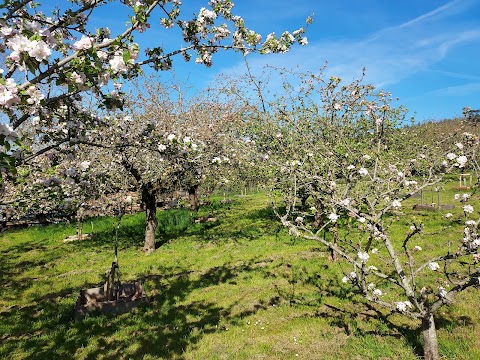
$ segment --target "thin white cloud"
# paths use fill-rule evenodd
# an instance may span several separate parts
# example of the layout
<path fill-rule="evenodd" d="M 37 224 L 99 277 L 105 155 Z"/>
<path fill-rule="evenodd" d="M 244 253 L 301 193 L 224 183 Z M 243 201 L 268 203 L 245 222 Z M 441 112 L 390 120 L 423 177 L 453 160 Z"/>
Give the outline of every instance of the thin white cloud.
<path fill-rule="evenodd" d="M 259 73 L 266 64 L 281 67 L 293 68 L 300 65 L 303 70 L 316 71 L 322 67 L 327 59 L 329 64 L 328 74 L 339 76 L 348 81 L 361 75 L 363 67 L 366 67 L 366 81 L 381 86 L 397 83 L 421 71 L 425 71 L 442 60 L 451 53 L 453 49 L 466 44 L 480 45 L 480 26 L 473 28 L 450 21 L 449 17 L 468 10 L 473 6 L 473 2 L 469 0 L 455 0 L 399 25 L 388 27 L 362 39 L 355 41 L 344 40 L 340 41 L 322 41 L 314 42 L 303 48 L 295 48 L 290 53 L 279 56 L 268 56 L 264 57 L 255 55 L 249 57 L 250 66 L 254 73 Z M 222 72 L 240 74 L 245 73 L 244 64 L 240 62 Z"/>
<path fill-rule="evenodd" d="M 447 16 L 451 16 L 453 12 L 454 13 L 458 13 L 464 11 L 465 6 L 469 5 L 469 1 L 459 0 L 454 0 L 450 2 L 431 11 L 421 15 L 411 20 L 405 22 L 397 26 L 398 29 L 413 26 L 425 21 L 430 20 L 428 21 L 438 20 Z"/>
<path fill-rule="evenodd" d="M 448 97 L 457 96 L 461 97 L 469 95 L 473 92 L 480 92 L 480 82 L 475 82 L 456 86 L 453 86 L 437 89 L 433 91 L 429 92 L 429 94 L 439 96 L 450 96 Z"/>

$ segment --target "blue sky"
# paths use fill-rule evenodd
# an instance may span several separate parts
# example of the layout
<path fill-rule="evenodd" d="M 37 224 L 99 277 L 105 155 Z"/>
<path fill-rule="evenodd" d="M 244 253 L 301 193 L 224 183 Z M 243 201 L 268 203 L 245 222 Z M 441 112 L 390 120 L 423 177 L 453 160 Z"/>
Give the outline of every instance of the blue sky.
<path fill-rule="evenodd" d="M 306 17 L 314 12 L 315 20 L 307 32 L 309 44 L 305 47 L 295 47 L 287 54 L 270 56 L 248 55 L 248 61 L 253 71 L 260 73 L 263 66 L 267 64 L 282 67 L 294 67 L 298 65 L 305 71 L 316 71 L 328 61 L 328 74 L 338 76 L 348 81 L 361 74 L 362 68 L 366 68 L 366 81 L 390 92 L 415 114 L 418 121 L 449 118 L 461 115 L 464 105 L 480 109 L 480 0 L 411 0 L 395 1 L 373 0 L 342 0 L 332 1 L 310 0 L 237 0 L 234 11 L 245 19 L 246 26 L 254 29 L 265 36 L 274 30 L 277 34 L 287 30 L 292 31 L 303 25 Z M 208 85 L 220 72 L 235 76 L 246 71 L 242 55 L 230 52 L 220 52 L 214 56 L 212 68 L 208 69 L 191 61 L 188 65 L 180 58 L 175 59 L 174 68 L 178 78 L 188 80 L 188 84 L 195 89 L 200 89 Z M 181 39 L 172 32 L 166 32 L 153 25 L 159 20 L 152 18 L 152 28 L 140 37 L 142 47 L 160 44 L 172 49 L 181 45 Z M 109 26 L 112 30 L 124 28 L 125 13 L 119 6 L 92 19 L 94 23 Z M 185 15 L 198 11 L 207 1 L 184 1 Z"/>

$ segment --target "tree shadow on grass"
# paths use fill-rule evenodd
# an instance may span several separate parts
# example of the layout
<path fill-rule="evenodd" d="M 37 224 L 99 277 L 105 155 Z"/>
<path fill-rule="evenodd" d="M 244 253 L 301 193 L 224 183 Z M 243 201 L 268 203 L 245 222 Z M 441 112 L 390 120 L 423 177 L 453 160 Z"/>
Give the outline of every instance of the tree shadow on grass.
<path fill-rule="evenodd" d="M 66 289 L 59 293 L 45 294 L 31 305 L 23 307 L 14 307 L 0 313 L 1 333 L 0 358 L 8 358 L 12 355 L 32 360 L 76 358 L 97 359 L 140 358 L 147 356 L 154 358 L 181 358 L 186 349 L 196 345 L 205 335 L 223 330 L 218 325 L 221 320 L 230 317 L 232 307 L 223 307 L 212 301 L 188 301 L 187 297 L 194 291 L 232 281 L 241 273 L 253 270 L 254 263 L 236 265 L 228 264 L 212 268 L 203 273 L 195 273 L 179 268 L 158 267 L 154 273 L 145 275 L 141 278 L 148 288 L 150 303 L 129 313 L 114 317 L 102 315 L 91 316 L 75 321 L 74 306 L 77 293 L 73 288 Z"/>
<path fill-rule="evenodd" d="M 319 287 L 319 300 L 311 305 L 319 308 L 315 312 L 316 316 L 326 319 L 330 325 L 343 329 L 347 335 L 353 335 L 362 337 L 369 335 L 385 337 L 403 338 L 411 347 L 413 352 L 418 356 L 423 357 L 423 345 L 421 333 L 420 323 L 416 326 L 407 324 L 403 321 L 399 321 L 398 314 L 378 305 L 373 304 L 362 298 L 360 294 L 355 289 L 346 287 L 338 282 L 340 280 L 326 277 L 311 276 L 304 279 L 304 282 Z M 436 313 L 435 320 L 437 329 L 446 328 L 451 328 L 459 325 L 468 326 L 473 326 L 472 318 L 465 316 L 452 319 L 446 311 L 444 314 Z M 327 303 L 326 297 L 336 298 L 341 300 L 341 305 L 332 305 Z"/>

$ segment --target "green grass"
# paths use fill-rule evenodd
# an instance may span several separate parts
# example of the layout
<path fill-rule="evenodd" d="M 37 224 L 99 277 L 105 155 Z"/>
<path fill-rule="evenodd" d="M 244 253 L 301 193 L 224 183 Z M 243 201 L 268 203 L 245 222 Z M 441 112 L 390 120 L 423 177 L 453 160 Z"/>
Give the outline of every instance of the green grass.
<path fill-rule="evenodd" d="M 114 317 L 99 315 L 75 321 L 74 306 L 79 290 L 100 285 L 112 261 L 116 218 L 89 219 L 84 225 L 84 233 L 94 233 L 93 239 L 69 243 L 61 241 L 76 232 L 74 225 L 53 225 L 6 232 L 0 236 L 0 358 L 11 359 L 335 359 L 417 359 L 421 348 L 421 340 L 416 328 L 419 324 L 381 310 L 369 308 L 360 297 L 341 284 L 340 280 L 347 268 L 328 260 L 328 254 L 319 244 L 291 237 L 277 222 L 263 195 L 259 194 L 235 199 L 234 203 L 221 205 L 218 199 L 195 215 L 186 210 L 159 211 L 158 250 L 148 256 L 141 252 L 145 222 L 143 213 L 123 217 L 119 238 L 119 263 L 123 282 L 141 278 L 151 303 L 130 313 Z M 454 306 L 442 309 L 438 320 L 440 352 L 447 359 L 480 359 L 478 289 L 468 289 Z M 447 222 L 440 213 L 417 213 L 428 224 L 427 235 L 418 240 L 424 249 L 435 251 L 440 239 L 458 234 L 460 225 L 446 229 Z M 197 224 L 193 217 L 211 214 L 218 218 L 218 222 Z M 404 224 L 401 218 L 391 226 L 398 227 L 398 237 Z M 453 215 L 460 220 L 462 213 L 457 207 Z M 454 190 L 446 190 L 446 198 L 453 198 Z M 408 212 L 411 203 L 403 205 Z"/>

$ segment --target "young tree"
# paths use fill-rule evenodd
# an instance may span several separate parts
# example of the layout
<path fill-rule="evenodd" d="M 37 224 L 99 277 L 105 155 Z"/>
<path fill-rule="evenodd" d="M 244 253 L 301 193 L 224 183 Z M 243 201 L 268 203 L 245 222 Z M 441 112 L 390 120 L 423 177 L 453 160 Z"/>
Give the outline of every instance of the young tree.
<path fill-rule="evenodd" d="M 293 235 L 316 241 L 324 245 L 342 261 L 351 266 L 351 271 L 342 279 L 346 286 L 353 286 L 367 301 L 420 321 L 420 326 L 424 341 L 424 354 L 426 359 L 439 359 L 434 316 L 442 306 L 450 304 L 458 293 L 468 288 L 480 285 L 479 250 L 480 245 L 478 216 L 474 215 L 474 208 L 468 204 L 469 194 L 459 195 L 464 213 L 464 236 L 453 242 L 447 238 L 439 238 L 433 251 L 427 251 L 421 236 L 424 226 L 419 219 L 401 211 L 403 202 L 424 189 L 440 185 L 446 173 L 469 166 L 472 171 L 478 170 L 476 159 L 479 146 L 478 134 L 464 133 L 462 142 L 452 145 L 455 149 L 445 153 L 440 145 L 418 144 L 408 139 L 408 130 L 402 128 L 404 109 L 392 107 L 391 95 L 364 84 L 359 80 L 344 85 L 340 78 L 311 74 L 294 74 L 299 83 L 287 82 L 284 86 L 285 94 L 261 99 L 257 117 L 267 130 L 253 132 L 258 139 L 259 149 L 269 155 L 267 165 L 273 176 L 270 186 L 274 208 L 281 222 Z M 299 195 L 308 196 L 312 207 L 306 211 L 297 207 Z M 281 192 L 281 201 L 274 195 Z"/>

